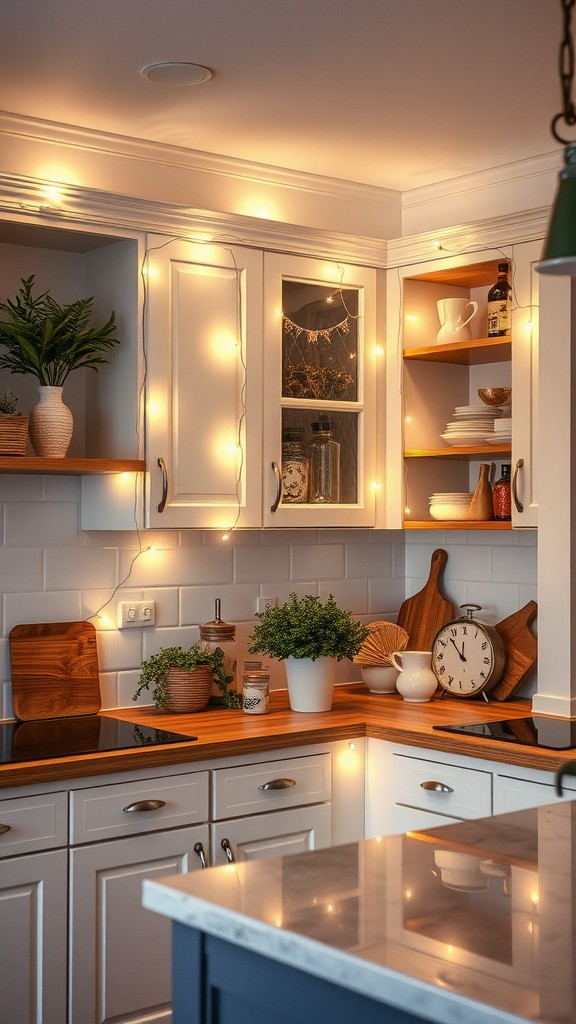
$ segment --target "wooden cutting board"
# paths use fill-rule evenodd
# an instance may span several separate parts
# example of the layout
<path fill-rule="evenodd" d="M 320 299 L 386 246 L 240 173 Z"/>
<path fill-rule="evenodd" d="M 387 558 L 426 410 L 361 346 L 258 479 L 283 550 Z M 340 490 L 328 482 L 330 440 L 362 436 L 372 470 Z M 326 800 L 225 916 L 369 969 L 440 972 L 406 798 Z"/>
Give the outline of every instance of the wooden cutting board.
<path fill-rule="evenodd" d="M 501 681 L 490 691 L 489 696 L 491 700 L 504 701 L 510 697 L 522 682 L 528 673 L 535 665 L 537 658 L 537 640 L 530 627 L 537 613 L 537 605 L 536 601 L 530 601 L 521 609 L 495 625 L 495 628 L 504 641 L 507 656 L 505 673 Z"/>
<path fill-rule="evenodd" d="M 101 704 L 95 627 L 86 621 L 70 622 L 29 624 L 14 626 L 9 635 L 14 716 L 21 721 L 28 721 L 78 715 L 98 714 Z"/>
<path fill-rule="evenodd" d="M 430 651 L 433 639 L 440 628 L 455 616 L 453 606 L 440 592 L 441 577 L 447 561 L 447 552 L 442 549 L 436 549 L 432 554 L 429 576 L 424 588 L 415 595 L 405 600 L 401 606 L 396 623 L 407 631 L 409 637 L 408 650 Z"/>

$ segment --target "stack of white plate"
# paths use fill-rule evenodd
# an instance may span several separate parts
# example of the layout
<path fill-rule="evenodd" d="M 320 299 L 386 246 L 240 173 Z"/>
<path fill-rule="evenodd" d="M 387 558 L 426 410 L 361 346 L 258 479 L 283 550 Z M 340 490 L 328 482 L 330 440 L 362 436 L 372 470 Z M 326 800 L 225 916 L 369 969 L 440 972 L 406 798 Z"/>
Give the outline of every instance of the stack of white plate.
<path fill-rule="evenodd" d="M 457 406 L 454 411 L 454 419 L 447 424 L 446 430 L 441 436 L 449 445 L 458 446 L 475 445 L 484 443 L 487 436 L 493 434 L 495 421 L 502 414 L 498 408 L 490 408 L 483 403 L 473 405 Z"/>
<path fill-rule="evenodd" d="M 512 422 L 511 417 L 505 417 L 494 421 L 493 428 L 493 432 L 486 437 L 487 442 L 494 445 L 509 444 L 512 439 L 511 426 Z"/>
<path fill-rule="evenodd" d="M 431 517 L 438 520 L 458 520 L 462 521 L 468 519 L 469 508 L 472 497 L 472 493 L 466 492 L 439 492 L 430 496 L 429 501 L 429 508 Z"/>

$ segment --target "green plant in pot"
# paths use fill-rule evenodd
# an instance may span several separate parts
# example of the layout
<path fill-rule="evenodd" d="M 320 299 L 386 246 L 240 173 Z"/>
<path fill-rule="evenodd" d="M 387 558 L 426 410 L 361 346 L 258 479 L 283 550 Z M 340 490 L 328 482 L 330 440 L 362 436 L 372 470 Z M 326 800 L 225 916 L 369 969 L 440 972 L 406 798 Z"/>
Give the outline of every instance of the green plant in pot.
<path fill-rule="evenodd" d="M 369 631 L 366 626 L 354 619 L 351 613 L 338 607 L 332 594 L 324 603 L 319 597 L 311 595 L 299 597 L 293 592 L 286 603 L 277 607 L 271 607 L 256 615 L 257 621 L 250 638 L 249 652 L 265 654 L 285 662 L 290 705 L 293 711 L 329 710 L 332 704 L 335 662 L 345 659 L 352 659 L 358 652 Z"/>
<path fill-rule="evenodd" d="M 114 335 L 116 330 L 114 311 L 105 324 L 99 327 L 90 326 L 93 314 L 93 297 L 80 299 L 66 305 L 61 305 L 53 299 L 48 291 L 37 296 L 33 295 L 35 275 L 21 280 L 21 286 L 14 300 L 8 299 L 0 305 L 0 345 L 5 348 L 0 354 L 0 367 L 8 369 L 11 373 L 32 375 L 39 381 L 40 401 L 30 414 L 30 436 L 36 455 L 48 457 L 65 457 L 71 439 L 73 426 L 72 413 L 62 401 L 62 388 L 69 374 L 75 369 L 86 368 L 95 370 L 108 361 L 104 354 L 120 342 Z"/>
<path fill-rule="evenodd" d="M 224 655 L 221 647 L 209 652 L 199 642 L 188 649 L 177 646 L 163 648 L 142 662 L 140 680 L 132 700 L 136 701 L 142 692 L 151 688 L 153 703 L 158 710 L 179 713 L 189 713 L 200 710 L 208 704 L 214 681 L 222 693 L 222 703 L 227 707 L 239 707 L 239 696 L 228 689 L 231 677 L 226 676 L 224 665 Z"/>
<path fill-rule="evenodd" d="M 0 391 L 0 455 L 19 456 L 25 455 L 28 435 L 28 415 L 23 416 L 17 409 L 17 398 L 9 391 Z"/>

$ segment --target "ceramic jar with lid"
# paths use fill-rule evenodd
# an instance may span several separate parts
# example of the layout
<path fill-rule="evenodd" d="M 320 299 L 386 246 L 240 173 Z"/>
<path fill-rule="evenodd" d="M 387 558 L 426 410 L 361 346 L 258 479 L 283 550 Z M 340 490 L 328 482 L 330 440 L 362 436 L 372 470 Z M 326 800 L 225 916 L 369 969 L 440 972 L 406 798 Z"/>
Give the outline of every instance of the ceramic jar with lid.
<path fill-rule="evenodd" d="M 200 625 L 200 642 L 205 650 L 212 652 L 218 647 L 222 650 L 224 657 L 224 669 L 226 677 L 229 681 L 228 686 L 229 690 L 237 691 L 237 677 L 238 649 L 235 624 L 226 622 L 221 617 L 221 602 L 218 597 L 215 601 L 215 619 Z M 218 686 L 214 682 L 210 699 L 210 703 L 220 703 L 222 694 Z"/>

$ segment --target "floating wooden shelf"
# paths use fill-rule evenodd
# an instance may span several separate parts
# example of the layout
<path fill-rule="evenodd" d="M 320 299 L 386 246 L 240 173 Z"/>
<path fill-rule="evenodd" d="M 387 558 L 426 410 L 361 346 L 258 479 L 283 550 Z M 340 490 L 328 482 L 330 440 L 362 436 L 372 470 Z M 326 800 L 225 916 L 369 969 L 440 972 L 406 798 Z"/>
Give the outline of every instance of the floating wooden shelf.
<path fill-rule="evenodd" d="M 504 338 L 484 338 L 446 344 L 404 349 L 403 356 L 405 360 L 414 360 L 440 362 L 464 365 L 479 365 L 488 363 L 505 362 L 511 360 L 511 337 Z"/>
<path fill-rule="evenodd" d="M 430 520 L 416 521 L 405 520 L 403 523 L 403 529 L 415 529 L 438 530 L 442 529 L 457 530 L 512 530 L 511 522 L 495 521 L 496 520 L 484 521 L 443 521 L 428 519 Z"/>
<path fill-rule="evenodd" d="M 130 459 L 54 458 L 22 457 L 0 456 L 0 473 L 56 475 L 92 475 L 111 474 L 129 472 L 144 472 L 146 463 L 142 460 Z"/>
<path fill-rule="evenodd" d="M 433 458 L 470 459 L 481 457 L 485 457 L 491 460 L 494 455 L 511 455 L 511 443 L 505 443 L 501 445 L 461 446 L 457 446 L 438 449 L 411 449 L 404 452 L 404 458 Z"/>

